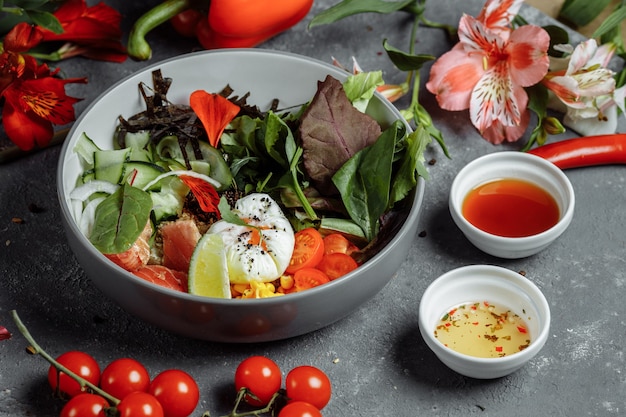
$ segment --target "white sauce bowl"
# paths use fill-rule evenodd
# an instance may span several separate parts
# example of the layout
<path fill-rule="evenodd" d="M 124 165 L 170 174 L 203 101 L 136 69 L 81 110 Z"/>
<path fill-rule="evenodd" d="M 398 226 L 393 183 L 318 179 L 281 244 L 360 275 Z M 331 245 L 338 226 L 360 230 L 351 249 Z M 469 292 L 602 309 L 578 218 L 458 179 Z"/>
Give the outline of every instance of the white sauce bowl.
<path fill-rule="evenodd" d="M 546 248 L 560 236 L 567 228 L 571 222 L 574 213 L 575 199 L 573 187 L 563 171 L 550 162 L 540 157 L 527 153 L 515 151 L 502 151 L 485 155 L 470 162 L 456 176 L 452 184 L 449 197 L 449 209 L 453 220 L 471 243 L 484 252 L 497 257 L 511 259 L 524 258 L 535 254 Z M 476 187 L 487 182 L 507 178 L 516 179 L 530 182 L 544 189 L 554 198 L 558 206 L 560 214 L 559 220 L 554 226 L 543 232 L 525 237 L 503 237 L 486 232 L 471 224 L 462 214 L 463 202 L 470 191 Z"/>

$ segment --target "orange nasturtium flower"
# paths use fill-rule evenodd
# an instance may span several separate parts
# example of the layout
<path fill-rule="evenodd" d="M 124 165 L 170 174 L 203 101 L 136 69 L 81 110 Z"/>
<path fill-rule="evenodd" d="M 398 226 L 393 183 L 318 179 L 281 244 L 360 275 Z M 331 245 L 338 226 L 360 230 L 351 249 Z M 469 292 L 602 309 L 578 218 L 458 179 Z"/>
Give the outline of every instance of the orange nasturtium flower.
<path fill-rule="evenodd" d="M 39 28 L 44 42 L 49 41 L 60 41 L 65 43 L 58 52 L 58 59 L 65 59 L 80 55 L 91 59 L 115 62 L 123 62 L 127 57 L 126 49 L 121 42 L 122 32 L 120 27 L 121 15 L 118 11 L 103 3 L 99 3 L 95 6 L 87 7 L 85 0 L 67 0 L 53 13 L 62 25 L 63 32 L 58 34 L 43 28 Z"/>
<path fill-rule="evenodd" d="M 466 15 L 461 18 L 458 29 L 459 41 L 451 50 L 440 57 L 432 67 L 429 80 L 425 87 L 435 95 L 442 109 L 457 111 L 469 109 L 471 121 L 485 139 L 494 144 L 517 141 L 523 134 L 529 122 L 528 95 L 523 88 L 539 83 L 548 72 L 549 58 L 547 54 L 550 38 L 546 30 L 534 25 L 525 25 L 512 30 L 511 23 L 524 0 L 488 0 L 478 18 Z"/>
<path fill-rule="evenodd" d="M 80 100 L 65 95 L 65 83 L 86 83 L 86 78 L 62 79 L 55 77 L 59 69 L 51 71 L 46 64 L 39 65 L 33 57 L 22 53 L 38 42 L 39 38 L 34 27 L 24 22 L 15 26 L 6 36 L 0 50 L 0 97 L 4 98 L 2 113 L 2 122 L 6 133 L 10 140 L 23 150 L 30 150 L 36 146 L 46 146 L 53 136 L 53 124 L 60 125 L 69 123 L 75 119 L 73 104 Z"/>
<path fill-rule="evenodd" d="M 195 90 L 190 97 L 190 105 L 202 123 L 207 134 L 209 143 L 214 147 L 217 147 L 221 136 L 227 125 L 236 117 L 240 110 L 240 107 L 218 94 L 213 93 L 209 93 L 203 90 Z"/>
<path fill-rule="evenodd" d="M 220 197 L 213 185 L 203 179 L 187 175 L 179 175 L 179 178 L 188 186 L 198 202 L 201 209 L 207 213 L 216 213 L 218 219 L 221 218 L 218 208 Z"/>

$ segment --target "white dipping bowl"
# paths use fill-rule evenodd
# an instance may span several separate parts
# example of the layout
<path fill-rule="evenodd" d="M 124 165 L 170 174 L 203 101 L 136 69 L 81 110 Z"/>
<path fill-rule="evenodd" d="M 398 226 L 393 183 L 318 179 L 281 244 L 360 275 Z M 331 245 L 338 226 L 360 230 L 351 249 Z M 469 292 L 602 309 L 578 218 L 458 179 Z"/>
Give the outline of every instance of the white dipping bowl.
<path fill-rule="evenodd" d="M 535 254 L 546 248 L 560 236 L 568 227 L 573 217 L 575 202 L 574 190 L 569 180 L 562 170 L 552 163 L 540 157 L 527 153 L 515 151 L 502 151 L 480 157 L 467 164 L 457 175 L 452 184 L 449 197 L 449 209 L 453 220 L 470 242 L 484 252 L 497 257 L 511 259 L 524 258 Z M 506 237 L 492 234 L 482 230 L 471 223 L 463 216 L 462 209 L 465 198 L 472 189 L 484 183 L 505 178 L 517 179 L 533 183 L 551 194 L 558 206 L 560 215 L 558 222 L 552 227 L 538 234 L 522 237 Z"/>
<path fill-rule="evenodd" d="M 444 274 L 431 283 L 422 296 L 419 307 L 419 326 L 422 337 L 429 347 L 444 364 L 461 375 L 478 379 L 490 379 L 503 377 L 516 371 L 538 354 L 545 344 L 548 337 L 550 324 L 550 310 L 547 300 L 537 286 L 521 274 L 505 268 L 489 265 L 472 265 L 455 269 Z M 496 358 L 481 358 L 460 353 L 446 346 L 435 337 L 434 332 L 441 319 L 450 308 L 461 304 L 486 301 L 496 306 L 507 307 L 524 319 L 527 325 L 531 339 L 530 345 L 525 349 L 510 355 Z"/>

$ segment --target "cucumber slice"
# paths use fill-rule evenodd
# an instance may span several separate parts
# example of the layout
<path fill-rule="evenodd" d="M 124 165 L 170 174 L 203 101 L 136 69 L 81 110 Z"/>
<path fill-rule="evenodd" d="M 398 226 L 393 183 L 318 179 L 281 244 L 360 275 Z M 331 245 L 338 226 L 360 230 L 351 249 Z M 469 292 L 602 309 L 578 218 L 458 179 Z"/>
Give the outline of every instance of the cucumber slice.
<path fill-rule="evenodd" d="M 128 148 L 117 150 L 97 150 L 94 154 L 94 167 L 95 179 L 107 181 L 116 184 L 121 184 L 125 173 L 125 164 L 129 158 L 131 150 Z"/>
<path fill-rule="evenodd" d="M 74 150 L 79 156 L 83 161 L 91 167 L 94 165 L 94 152 L 102 150 L 93 142 L 94 141 L 90 138 L 83 132 L 75 145 Z"/>
<path fill-rule="evenodd" d="M 158 165 L 149 162 L 141 161 L 130 161 L 125 163 L 125 175 L 124 182 L 127 182 L 134 186 L 142 189 L 157 177 L 167 171 Z M 158 184 L 150 188 L 152 189 L 159 188 Z"/>

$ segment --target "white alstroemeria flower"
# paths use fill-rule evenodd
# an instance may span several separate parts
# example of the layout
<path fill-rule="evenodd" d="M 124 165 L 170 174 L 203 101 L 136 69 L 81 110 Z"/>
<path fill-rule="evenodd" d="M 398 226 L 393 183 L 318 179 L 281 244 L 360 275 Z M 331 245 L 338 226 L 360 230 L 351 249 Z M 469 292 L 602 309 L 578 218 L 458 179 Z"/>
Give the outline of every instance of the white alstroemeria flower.
<path fill-rule="evenodd" d="M 543 83 L 563 105 L 559 106 L 551 106 L 565 112 L 564 124 L 583 135 L 614 133 L 617 127 L 617 106 L 624 108 L 624 89 L 615 90 L 615 73 L 607 67 L 616 49 L 615 45 L 609 43 L 598 46 L 594 38 L 581 43 L 573 50 L 566 69 L 552 70 L 545 78 Z"/>

